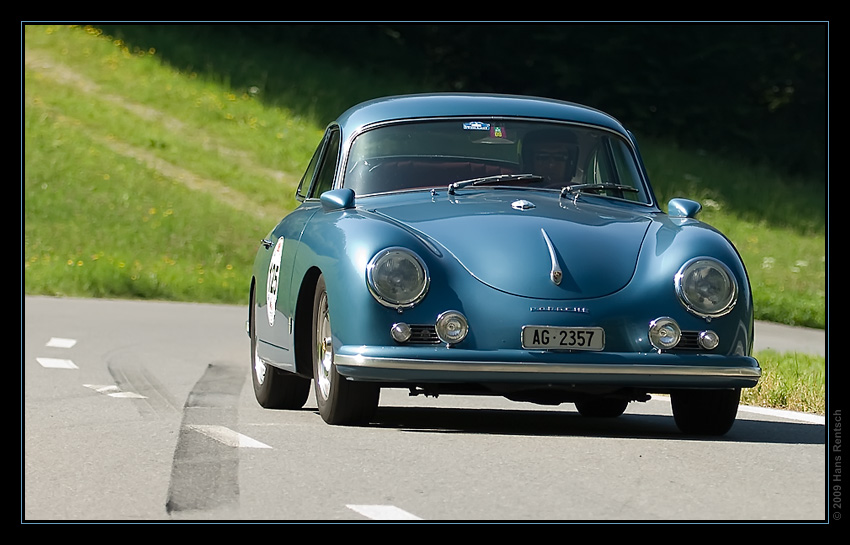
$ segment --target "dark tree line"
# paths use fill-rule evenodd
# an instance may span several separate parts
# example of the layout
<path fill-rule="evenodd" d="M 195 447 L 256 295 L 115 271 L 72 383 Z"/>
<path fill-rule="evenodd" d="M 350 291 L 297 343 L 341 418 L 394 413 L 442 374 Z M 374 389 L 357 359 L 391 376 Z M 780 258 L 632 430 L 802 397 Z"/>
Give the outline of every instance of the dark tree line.
<path fill-rule="evenodd" d="M 536 94 L 584 103 L 612 113 L 640 133 L 770 163 L 794 173 L 819 174 L 825 172 L 827 121 L 827 26 L 823 24 L 784 24 L 393 24 L 299 26 L 289 30 L 285 37 L 320 54 L 332 55 L 376 69 L 395 70 L 400 66 L 433 87 L 452 90 Z"/>
<path fill-rule="evenodd" d="M 735 24 L 648 24 L 577 24 L 367 23 L 275 24 L 167 26 L 171 31 L 184 33 L 187 46 L 192 41 L 208 58 L 216 47 L 221 55 L 228 47 L 252 45 L 267 51 L 284 44 L 369 74 L 406 77 L 420 89 L 530 94 L 574 101 L 608 111 L 641 136 L 661 137 L 690 148 L 699 147 L 774 166 L 790 173 L 823 176 L 826 170 L 828 105 L 827 100 L 827 23 Z M 113 27 L 113 32 L 129 32 L 129 27 Z"/>

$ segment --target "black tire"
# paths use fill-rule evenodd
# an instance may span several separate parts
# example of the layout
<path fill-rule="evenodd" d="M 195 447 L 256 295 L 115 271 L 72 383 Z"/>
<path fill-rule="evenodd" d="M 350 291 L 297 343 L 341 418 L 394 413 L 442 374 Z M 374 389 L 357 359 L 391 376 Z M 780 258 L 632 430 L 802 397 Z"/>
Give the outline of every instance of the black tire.
<path fill-rule="evenodd" d="M 303 407 L 309 395 L 311 380 L 306 378 L 278 369 L 263 362 L 257 354 L 256 307 L 253 293 L 250 300 L 251 309 L 249 316 L 249 334 L 251 343 L 251 353 L 250 368 L 255 396 L 259 404 L 264 408 L 277 409 L 298 409 Z"/>
<path fill-rule="evenodd" d="M 576 401 L 575 405 L 578 411 L 582 416 L 589 417 L 615 418 L 623 414 L 628 404 L 628 400 L 622 399 L 611 399 L 599 397 L 592 397 L 580 401 Z"/>
<path fill-rule="evenodd" d="M 374 384 L 350 381 L 339 375 L 334 360 L 328 298 L 324 279 L 321 275 L 318 280 L 313 301 L 312 353 L 314 376 L 315 394 L 320 415 L 326 423 L 336 425 L 362 425 L 367 424 L 376 411 L 379 400 L 380 388 Z"/>
<path fill-rule="evenodd" d="M 675 424 L 684 434 L 718 436 L 726 434 L 735 422 L 740 396 L 740 388 L 730 390 L 678 390 L 671 392 L 671 401 Z"/>

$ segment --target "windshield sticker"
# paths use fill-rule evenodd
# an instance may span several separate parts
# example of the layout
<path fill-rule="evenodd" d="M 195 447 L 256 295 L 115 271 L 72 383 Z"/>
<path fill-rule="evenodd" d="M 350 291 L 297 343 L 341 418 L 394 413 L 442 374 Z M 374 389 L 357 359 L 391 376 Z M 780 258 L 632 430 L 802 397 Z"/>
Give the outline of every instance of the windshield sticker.
<path fill-rule="evenodd" d="M 483 131 L 487 130 L 487 135 L 475 141 L 475 143 L 486 144 L 508 145 L 516 143 L 508 138 L 508 133 L 505 127 L 500 125 L 482 124 L 487 126 L 486 127 L 482 126 L 479 130 Z"/>
<path fill-rule="evenodd" d="M 490 123 L 480 122 L 467 122 L 463 124 L 463 129 L 466 130 L 489 131 L 491 127 Z"/>

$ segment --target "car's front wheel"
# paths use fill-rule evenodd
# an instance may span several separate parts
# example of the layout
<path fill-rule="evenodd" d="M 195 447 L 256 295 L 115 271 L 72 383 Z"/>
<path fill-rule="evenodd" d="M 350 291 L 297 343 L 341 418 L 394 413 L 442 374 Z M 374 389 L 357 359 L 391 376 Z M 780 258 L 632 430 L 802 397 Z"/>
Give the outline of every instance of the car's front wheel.
<path fill-rule="evenodd" d="M 334 361 L 333 342 L 328 299 L 324 278 L 320 275 L 316 288 L 313 307 L 313 339 L 312 349 L 315 392 L 319 413 L 326 423 L 338 425 L 362 425 L 368 423 L 378 407 L 380 388 L 374 384 L 350 381 L 339 375 Z"/>
<path fill-rule="evenodd" d="M 251 308 L 248 327 L 250 339 L 251 361 L 251 373 L 254 392 L 258 402 L 263 408 L 282 409 L 298 409 L 304 406 L 309 394 L 311 380 L 278 369 L 265 363 L 258 355 L 257 346 L 258 342 L 256 324 L 256 305 L 252 294 L 250 304 Z"/>
<path fill-rule="evenodd" d="M 735 420 L 740 398 L 740 388 L 729 390 L 676 390 L 670 393 L 671 403 L 675 422 L 677 426 L 683 433 L 697 435 L 722 435 L 729 431 Z"/>

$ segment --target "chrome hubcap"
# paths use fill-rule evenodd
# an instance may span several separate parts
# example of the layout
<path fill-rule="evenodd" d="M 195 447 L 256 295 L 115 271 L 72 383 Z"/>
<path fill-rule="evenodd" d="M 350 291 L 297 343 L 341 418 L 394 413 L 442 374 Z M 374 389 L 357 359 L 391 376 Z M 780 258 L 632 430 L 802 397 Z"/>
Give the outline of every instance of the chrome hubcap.
<path fill-rule="evenodd" d="M 263 384 L 266 372 L 266 366 L 258 356 L 255 349 L 254 358 L 254 371 L 257 383 L 259 384 Z"/>
<path fill-rule="evenodd" d="M 253 369 L 257 384 L 261 385 L 263 384 L 266 372 L 266 366 L 259 357 L 257 351 L 257 347 L 256 330 L 255 332 L 256 325 L 254 324 L 251 331 L 252 341 L 252 347 Z M 256 316 L 254 316 L 254 321 L 256 320 Z"/>
<path fill-rule="evenodd" d="M 319 367 L 316 379 L 321 393 L 324 399 L 328 398 L 331 386 L 331 368 L 333 361 L 333 352 L 331 327 L 328 312 L 327 298 L 326 294 L 322 294 L 318 310 L 319 314 L 317 322 L 317 352 Z"/>

